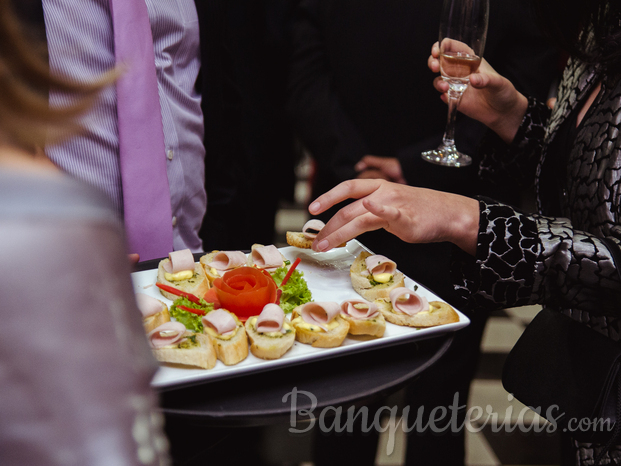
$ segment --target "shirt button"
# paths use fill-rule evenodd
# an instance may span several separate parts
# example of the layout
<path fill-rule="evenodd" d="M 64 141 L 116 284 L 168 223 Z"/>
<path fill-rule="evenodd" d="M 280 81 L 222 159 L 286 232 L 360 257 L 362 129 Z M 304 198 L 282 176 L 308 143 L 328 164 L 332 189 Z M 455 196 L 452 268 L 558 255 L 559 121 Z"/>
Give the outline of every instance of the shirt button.
<path fill-rule="evenodd" d="M 166 153 L 168 160 L 172 160 L 174 155 L 173 151 L 172 149 L 168 149 L 166 152 Z"/>
<path fill-rule="evenodd" d="M 178 217 L 174 216 L 172 218 L 172 225 L 173 227 L 176 226 L 177 222 L 177 218 Z"/>

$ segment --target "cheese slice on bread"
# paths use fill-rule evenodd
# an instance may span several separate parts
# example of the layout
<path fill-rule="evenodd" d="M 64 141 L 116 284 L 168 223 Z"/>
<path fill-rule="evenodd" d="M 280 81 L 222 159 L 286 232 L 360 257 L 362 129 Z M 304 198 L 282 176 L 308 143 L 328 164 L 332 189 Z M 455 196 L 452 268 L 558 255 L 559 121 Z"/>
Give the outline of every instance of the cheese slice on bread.
<path fill-rule="evenodd" d="M 397 325 L 421 328 L 425 328 L 452 323 L 459 322 L 459 316 L 453 308 L 445 302 L 437 301 L 427 302 L 426 298 L 422 297 L 414 292 L 405 288 L 393 290 L 390 298 L 381 298 L 374 301 L 378 305 L 380 311 L 387 321 Z"/>
<path fill-rule="evenodd" d="M 378 305 L 362 299 L 351 299 L 340 303 L 341 311 L 340 315 L 349 325 L 349 334 L 356 335 L 368 335 L 378 337 L 383 337 L 386 327 L 386 322 L 383 316 L 379 311 Z"/>
<path fill-rule="evenodd" d="M 221 251 L 215 250 L 210 253 L 204 255 L 198 259 L 204 270 L 205 274 L 211 283 L 216 279 L 221 277 L 225 273 L 236 268 L 248 265 L 248 257 L 241 251 Z"/>
<path fill-rule="evenodd" d="M 157 299 L 143 293 L 136 293 L 135 297 L 138 307 L 142 314 L 143 318 L 143 325 L 146 333 L 149 333 L 153 330 L 166 322 L 171 320 L 167 305 L 163 302 Z"/>
<path fill-rule="evenodd" d="M 192 254 L 189 250 L 180 250 L 169 254 L 169 258 L 161 260 L 158 266 L 157 283 L 168 285 L 186 293 L 190 293 L 202 298 L 209 289 L 210 284 L 200 263 L 195 263 Z M 175 262 L 175 253 L 185 253 L 183 265 L 177 266 Z M 160 289 L 161 294 L 172 301 L 176 300 L 178 296 L 172 293 Z"/>
<path fill-rule="evenodd" d="M 277 359 L 283 356 L 294 344 L 296 331 L 291 323 L 285 318 L 284 312 L 277 304 L 267 304 L 259 316 L 255 316 L 251 317 L 246 321 L 245 328 L 251 343 L 250 350 L 254 356 L 264 359 Z"/>
<path fill-rule="evenodd" d="M 383 256 L 375 255 L 363 250 L 354 261 L 350 268 L 350 276 L 353 288 L 362 297 L 369 301 L 373 301 L 379 298 L 388 298 L 391 291 L 396 288 L 405 286 L 405 276 L 396 269 L 396 264 Z M 375 264 L 376 258 L 379 266 L 381 262 L 380 273 L 377 272 L 377 267 L 370 267 L 376 270 L 375 274 L 369 268 L 369 263 Z M 394 267 L 388 267 L 384 265 L 388 262 L 394 264 Z"/>
<path fill-rule="evenodd" d="M 294 327 L 296 331 L 296 341 L 316 347 L 327 348 L 340 346 L 348 334 L 349 324 L 340 315 L 340 307 L 338 303 L 326 302 L 309 302 L 293 310 L 291 323 Z"/>
<path fill-rule="evenodd" d="M 226 365 L 235 365 L 248 357 L 248 338 L 244 327 L 235 314 L 229 312 L 223 309 L 219 309 L 210 312 L 202 318 L 203 328 L 203 332 L 208 336 L 214 347 L 218 359 Z"/>
<path fill-rule="evenodd" d="M 155 358 L 161 362 L 195 366 L 205 369 L 210 369 L 214 367 L 217 361 L 216 352 L 211 342 L 207 336 L 187 331 L 183 325 L 177 322 L 167 322 L 150 332 L 148 336 Z"/>

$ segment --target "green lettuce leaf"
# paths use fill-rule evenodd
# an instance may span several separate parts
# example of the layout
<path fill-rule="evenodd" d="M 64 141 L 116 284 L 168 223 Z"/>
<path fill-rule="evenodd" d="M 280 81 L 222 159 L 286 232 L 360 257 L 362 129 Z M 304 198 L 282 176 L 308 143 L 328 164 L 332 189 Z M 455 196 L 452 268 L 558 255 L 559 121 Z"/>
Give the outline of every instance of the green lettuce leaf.
<path fill-rule="evenodd" d="M 303 273 L 296 269 L 292 274 L 284 287 L 281 287 L 282 282 L 288 271 L 286 267 L 281 267 L 271 274 L 276 283 L 282 291 L 280 302 L 280 306 L 285 313 L 289 313 L 296 307 L 306 303 L 312 301 L 312 295 L 308 287 L 307 283 L 303 277 Z"/>
<path fill-rule="evenodd" d="M 207 313 L 213 310 L 214 308 L 212 303 L 208 303 L 203 300 L 201 300 L 203 304 L 199 305 L 184 297 L 179 297 L 169 309 L 171 316 L 184 325 L 188 330 L 199 333 L 203 332 L 202 316 L 177 308 L 180 305 L 193 309 L 199 309 L 204 311 Z"/>

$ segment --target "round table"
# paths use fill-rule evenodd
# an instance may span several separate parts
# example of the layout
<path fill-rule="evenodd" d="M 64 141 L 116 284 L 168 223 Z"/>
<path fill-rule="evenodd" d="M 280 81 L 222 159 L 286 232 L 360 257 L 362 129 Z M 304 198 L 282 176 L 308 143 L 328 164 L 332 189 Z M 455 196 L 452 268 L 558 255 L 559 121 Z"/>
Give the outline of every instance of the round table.
<path fill-rule="evenodd" d="M 331 411 L 339 407 L 359 406 L 372 403 L 397 391 L 432 365 L 448 350 L 453 338 L 452 333 L 438 337 L 304 364 L 161 392 L 161 408 L 167 416 L 184 416 L 209 426 L 247 427 L 284 422 L 304 421 L 319 416 L 326 407 Z"/>

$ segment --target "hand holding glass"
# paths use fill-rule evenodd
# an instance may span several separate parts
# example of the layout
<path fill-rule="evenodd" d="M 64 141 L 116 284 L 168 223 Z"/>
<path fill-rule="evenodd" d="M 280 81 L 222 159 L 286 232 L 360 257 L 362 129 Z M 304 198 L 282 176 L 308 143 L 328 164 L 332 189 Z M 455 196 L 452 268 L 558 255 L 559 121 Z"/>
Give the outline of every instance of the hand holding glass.
<path fill-rule="evenodd" d="M 488 24 L 489 0 L 444 0 L 442 15 L 440 25 L 439 43 L 440 47 L 440 68 L 442 79 L 449 83 L 448 100 L 448 119 L 442 144 L 435 150 L 423 152 L 422 158 L 430 162 L 447 166 L 460 167 L 470 165 L 472 160 L 468 155 L 460 153 L 455 145 L 454 135 L 457 110 L 462 96 L 468 86 L 470 74 L 476 72 L 480 64 L 485 44 Z"/>

